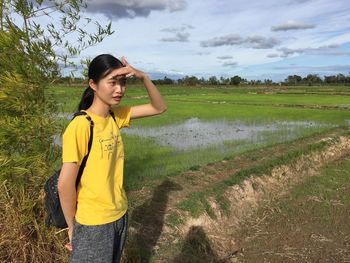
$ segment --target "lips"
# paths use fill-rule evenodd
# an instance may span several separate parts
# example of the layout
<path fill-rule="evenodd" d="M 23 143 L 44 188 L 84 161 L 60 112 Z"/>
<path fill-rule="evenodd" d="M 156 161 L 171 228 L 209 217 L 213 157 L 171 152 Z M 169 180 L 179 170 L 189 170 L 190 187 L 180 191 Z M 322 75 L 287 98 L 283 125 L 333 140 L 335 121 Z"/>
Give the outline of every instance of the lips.
<path fill-rule="evenodd" d="M 113 99 L 115 100 L 119 100 L 123 97 L 121 96 L 114 96 Z"/>

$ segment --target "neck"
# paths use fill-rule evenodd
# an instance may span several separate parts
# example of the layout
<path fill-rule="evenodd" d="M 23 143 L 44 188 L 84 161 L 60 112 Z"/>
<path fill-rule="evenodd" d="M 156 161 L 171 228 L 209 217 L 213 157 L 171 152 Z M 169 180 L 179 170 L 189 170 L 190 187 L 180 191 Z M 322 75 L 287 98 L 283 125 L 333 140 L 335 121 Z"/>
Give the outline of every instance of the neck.
<path fill-rule="evenodd" d="M 106 104 L 101 101 L 95 100 L 95 98 L 92 104 L 87 110 L 90 111 L 95 114 L 105 118 L 109 115 L 110 105 Z"/>

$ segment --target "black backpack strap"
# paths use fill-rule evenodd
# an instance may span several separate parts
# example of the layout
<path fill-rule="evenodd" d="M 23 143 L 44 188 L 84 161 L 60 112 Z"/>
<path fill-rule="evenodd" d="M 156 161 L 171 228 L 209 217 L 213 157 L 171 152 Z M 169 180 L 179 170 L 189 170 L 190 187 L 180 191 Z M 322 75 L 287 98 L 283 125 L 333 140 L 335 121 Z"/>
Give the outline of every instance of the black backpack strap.
<path fill-rule="evenodd" d="M 111 110 L 109 110 L 110 115 L 111 115 L 115 122 L 116 122 L 115 116 L 113 111 Z"/>
<path fill-rule="evenodd" d="M 82 174 L 86 164 L 90 151 L 92 146 L 93 136 L 93 131 L 94 123 L 90 116 L 85 112 L 83 111 L 79 111 L 81 112 L 76 112 L 73 117 L 72 120 L 76 117 L 78 116 L 85 115 L 87 120 L 90 122 L 90 135 L 88 145 L 88 151 L 84 158 L 83 159 L 81 165 L 80 165 L 76 181 L 76 188 L 77 188 L 80 182 Z"/>

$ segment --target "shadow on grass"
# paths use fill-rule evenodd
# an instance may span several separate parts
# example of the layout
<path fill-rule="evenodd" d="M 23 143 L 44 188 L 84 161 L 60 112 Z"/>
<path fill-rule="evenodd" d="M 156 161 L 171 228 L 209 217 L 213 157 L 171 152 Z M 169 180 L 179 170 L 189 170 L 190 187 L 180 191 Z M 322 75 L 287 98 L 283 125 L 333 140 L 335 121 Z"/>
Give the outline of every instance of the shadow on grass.
<path fill-rule="evenodd" d="M 127 192 L 132 189 L 139 188 L 137 187 L 140 183 L 141 185 L 145 180 L 149 179 L 144 175 L 143 171 L 147 170 L 150 168 L 146 166 L 148 166 L 153 162 L 154 158 L 151 154 L 147 153 L 143 153 L 142 155 L 134 156 L 132 156 L 132 158 L 125 159 L 125 166 L 124 168 L 125 172 L 124 179 L 125 189 Z"/>
<path fill-rule="evenodd" d="M 219 259 L 218 255 L 215 252 L 211 247 L 211 243 L 206 234 L 203 228 L 199 226 L 192 226 L 188 233 L 180 254 L 174 258 L 173 263 L 200 263 L 204 262 L 209 263 L 221 263 L 226 262 Z"/>
<path fill-rule="evenodd" d="M 181 186 L 167 179 L 155 189 L 152 199 L 146 200 L 144 204 L 134 209 L 130 218 L 130 234 L 127 247 L 125 251 L 126 261 L 128 263 L 149 263 L 159 237 L 163 230 L 164 220 L 166 209 L 170 192 L 181 190 Z"/>

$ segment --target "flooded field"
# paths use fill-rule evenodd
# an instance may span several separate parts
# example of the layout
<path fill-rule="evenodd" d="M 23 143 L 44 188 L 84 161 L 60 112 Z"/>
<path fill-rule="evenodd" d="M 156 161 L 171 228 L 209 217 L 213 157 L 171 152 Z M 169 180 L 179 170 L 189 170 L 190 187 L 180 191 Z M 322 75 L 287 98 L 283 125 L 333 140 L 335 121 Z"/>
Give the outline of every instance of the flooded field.
<path fill-rule="evenodd" d="M 204 121 L 197 118 L 191 118 L 179 124 L 151 128 L 133 127 L 123 130 L 123 134 L 134 135 L 144 138 L 150 138 L 157 142 L 160 146 L 168 146 L 178 150 L 187 150 L 199 148 L 205 148 L 210 146 L 217 145 L 232 141 L 247 141 L 250 143 L 261 143 L 266 134 L 276 134 L 277 137 L 282 137 L 288 140 L 297 138 L 300 130 L 309 129 L 315 130 L 319 128 L 330 127 L 330 125 L 320 124 L 315 122 L 301 121 L 291 121 L 275 122 L 267 124 L 246 124 L 240 121 L 229 121 L 225 120 L 211 121 Z"/>
<path fill-rule="evenodd" d="M 286 141 L 298 138 L 301 132 L 307 130 L 317 130 L 323 128 L 329 128 L 335 126 L 330 124 L 325 124 L 309 121 L 279 121 L 263 124 L 248 124 L 241 121 L 220 120 L 214 121 L 207 121 L 196 118 L 190 118 L 179 124 L 156 127 L 132 127 L 122 130 L 123 134 L 135 136 L 142 138 L 150 139 L 160 146 L 169 147 L 175 150 L 181 151 L 186 150 L 198 150 L 213 146 L 217 146 L 229 142 L 235 142 L 244 141 L 250 144 L 263 144 L 269 137 L 274 136 L 276 141 Z M 67 113 L 60 113 L 56 117 L 71 119 L 72 115 Z M 56 135 L 54 139 L 56 144 L 61 145 L 60 136 Z"/>

